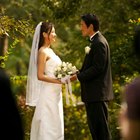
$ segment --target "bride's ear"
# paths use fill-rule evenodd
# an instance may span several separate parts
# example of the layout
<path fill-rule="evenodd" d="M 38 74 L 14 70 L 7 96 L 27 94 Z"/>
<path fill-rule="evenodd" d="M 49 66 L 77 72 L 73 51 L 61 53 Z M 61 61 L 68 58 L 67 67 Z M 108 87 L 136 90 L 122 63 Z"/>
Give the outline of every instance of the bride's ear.
<path fill-rule="evenodd" d="M 43 32 L 43 36 L 45 39 L 48 35 L 46 32 Z"/>

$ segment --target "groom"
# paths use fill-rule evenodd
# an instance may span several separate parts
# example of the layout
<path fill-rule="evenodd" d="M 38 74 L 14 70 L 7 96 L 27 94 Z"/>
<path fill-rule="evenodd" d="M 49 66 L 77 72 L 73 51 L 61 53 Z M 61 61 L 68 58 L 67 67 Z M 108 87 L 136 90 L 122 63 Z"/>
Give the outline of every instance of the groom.
<path fill-rule="evenodd" d="M 104 36 L 100 33 L 99 28 L 99 21 L 96 15 L 92 14 L 86 14 L 81 16 L 81 27 L 82 35 L 85 36 L 89 36 L 90 42 L 89 48 L 87 49 L 85 58 L 82 67 L 79 71 L 79 73 L 74 75 L 70 77 L 71 81 L 73 81 L 77 79 L 80 81 L 81 87 L 81 96 L 82 100 L 85 104 L 87 116 L 88 124 L 93 140 L 111 140 L 111 136 L 108 124 L 108 102 L 113 99 L 112 84 L 111 68 L 110 59 L 110 51 L 108 43 Z"/>

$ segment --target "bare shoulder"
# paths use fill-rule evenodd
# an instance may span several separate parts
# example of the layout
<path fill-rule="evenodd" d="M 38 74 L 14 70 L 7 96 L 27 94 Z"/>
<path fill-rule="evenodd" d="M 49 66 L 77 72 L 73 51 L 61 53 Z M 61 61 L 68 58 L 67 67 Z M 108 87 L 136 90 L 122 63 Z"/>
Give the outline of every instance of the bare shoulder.
<path fill-rule="evenodd" d="M 45 53 L 45 47 L 41 47 L 38 51 L 40 53 Z"/>
<path fill-rule="evenodd" d="M 41 47 L 38 52 L 39 57 L 43 57 L 43 58 L 47 59 L 48 55 L 48 49 L 49 48 Z"/>
<path fill-rule="evenodd" d="M 49 51 L 48 48 L 44 47 L 41 47 L 38 52 L 40 53 L 38 54 L 42 54 L 47 55 Z"/>

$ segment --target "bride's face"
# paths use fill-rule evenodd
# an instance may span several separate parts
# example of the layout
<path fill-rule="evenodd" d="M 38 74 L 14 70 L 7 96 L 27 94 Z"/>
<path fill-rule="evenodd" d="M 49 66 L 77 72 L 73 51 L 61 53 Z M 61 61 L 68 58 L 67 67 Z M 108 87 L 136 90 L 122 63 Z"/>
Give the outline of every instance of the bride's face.
<path fill-rule="evenodd" d="M 55 42 L 56 37 L 55 28 L 53 26 L 52 29 L 50 33 L 49 38 L 50 42 Z"/>

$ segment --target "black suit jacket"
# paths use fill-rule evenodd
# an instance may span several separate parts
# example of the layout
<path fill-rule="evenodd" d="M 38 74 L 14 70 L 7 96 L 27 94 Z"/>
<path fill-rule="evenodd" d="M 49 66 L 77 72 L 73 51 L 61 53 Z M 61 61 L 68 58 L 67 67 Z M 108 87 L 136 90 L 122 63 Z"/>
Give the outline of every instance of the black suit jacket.
<path fill-rule="evenodd" d="M 81 87 L 81 93 L 82 101 L 85 102 L 104 101 L 108 101 L 112 99 L 113 99 L 112 83 L 112 79 L 110 59 L 110 51 L 109 46 L 107 41 L 101 33 L 99 31 L 91 40 L 91 46 L 90 44 L 91 49 L 90 51 L 85 57 L 82 68 L 81 67 L 80 73 L 77 74 L 78 80 L 80 81 Z"/>

